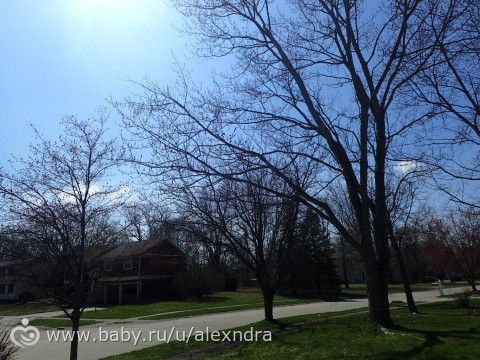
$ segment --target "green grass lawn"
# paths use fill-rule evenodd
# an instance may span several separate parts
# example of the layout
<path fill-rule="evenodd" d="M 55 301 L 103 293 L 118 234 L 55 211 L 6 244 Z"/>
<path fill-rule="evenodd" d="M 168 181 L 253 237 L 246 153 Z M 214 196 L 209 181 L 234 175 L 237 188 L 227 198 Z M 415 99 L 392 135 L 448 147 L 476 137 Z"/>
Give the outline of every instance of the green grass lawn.
<path fill-rule="evenodd" d="M 25 304 L 0 304 L 0 316 L 13 316 L 30 314 L 35 313 L 39 313 L 52 311 L 56 311 L 59 309 L 53 305 L 37 303 L 29 303 Z"/>
<path fill-rule="evenodd" d="M 391 333 L 385 334 L 369 324 L 368 316 L 364 311 L 354 310 L 345 313 L 340 317 L 337 313 L 313 315 L 282 319 L 280 324 L 283 328 L 290 325 L 290 329 L 279 330 L 279 324 L 272 328 L 278 332 L 274 334 L 272 342 L 243 343 L 227 349 L 211 352 L 205 352 L 201 358 L 214 360 L 245 359 L 265 360 L 270 359 L 282 360 L 287 359 L 376 359 L 380 360 L 395 359 L 449 360 L 454 359 L 480 359 L 480 299 L 474 299 L 471 309 L 460 309 L 452 302 L 448 302 L 420 305 L 421 314 L 411 315 L 404 308 L 392 310 L 392 316 L 399 329 Z M 109 360 L 162 360 L 199 347 L 212 347 L 211 343 L 172 343 L 155 346 L 126 354 L 105 358 Z M 303 321 L 320 317 L 328 318 L 314 324 L 297 325 Z M 262 321 L 253 325 L 255 329 L 267 329 L 273 326 Z"/>
<path fill-rule="evenodd" d="M 125 319 L 134 317 L 147 316 L 157 314 L 162 314 L 155 316 L 146 318 L 149 320 L 172 318 L 204 314 L 230 311 L 263 307 L 263 299 L 260 291 L 239 291 L 235 292 L 218 292 L 204 300 L 190 299 L 183 301 L 164 301 L 147 304 L 114 306 L 103 310 L 85 312 L 82 317 L 84 319 Z M 275 305 L 283 305 L 303 303 L 313 301 L 312 299 L 301 299 L 291 298 L 279 295 L 275 297 Z M 162 313 L 174 312 L 170 314 L 163 314 Z"/>
<path fill-rule="evenodd" d="M 34 326 L 38 326 L 54 328 L 71 328 L 71 321 L 68 319 L 35 319 L 30 321 L 30 325 Z M 98 323 L 94 320 L 81 320 L 80 322 L 80 326 L 92 325 L 96 323 Z"/>
<path fill-rule="evenodd" d="M 342 285 L 342 295 L 350 297 L 363 297 L 367 296 L 366 284 L 362 283 L 354 283 L 350 284 L 350 288 L 346 289 Z M 433 288 L 432 283 L 415 283 L 411 285 L 413 291 L 425 291 L 437 289 L 434 286 Z M 404 291 L 402 284 L 389 284 L 389 293 L 400 293 Z M 447 283 L 443 284 L 444 288 L 450 288 L 455 287 L 468 286 L 468 284 L 464 282 L 456 282 L 454 283 Z"/>

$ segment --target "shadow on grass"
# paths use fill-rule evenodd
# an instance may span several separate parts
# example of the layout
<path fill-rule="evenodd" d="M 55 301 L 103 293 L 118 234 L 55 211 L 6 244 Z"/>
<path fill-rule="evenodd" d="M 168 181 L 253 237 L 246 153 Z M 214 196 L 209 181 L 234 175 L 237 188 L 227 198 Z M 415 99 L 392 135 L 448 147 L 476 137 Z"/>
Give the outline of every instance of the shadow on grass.
<path fill-rule="evenodd" d="M 450 331 L 423 331 L 402 327 L 396 327 L 396 330 L 406 333 L 422 336 L 425 340 L 419 345 L 408 350 L 396 351 L 391 351 L 374 356 L 377 359 L 386 359 L 415 358 L 423 352 L 434 347 L 444 344 L 444 339 L 456 339 L 464 341 L 469 340 L 476 341 L 479 337 L 474 335 L 480 335 L 480 330 L 476 328 L 466 329 L 468 330 Z"/>
<path fill-rule="evenodd" d="M 480 340 L 480 327 L 471 327 L 466 329 L 450 330 L 426 330 L 416 329 L 400 325 L 396 325 L 393 330 L 407 334 L 415 335 L 424 339 L 422 343 L 406 351 L 393 351 L 381 354 L 376 358 L 385 359 L 410 358 L 414 358 L 422 353 L 451 340 L 466 341 L 470 340 L 474 342 Z M 473 306 L 460 310 L 465 310 L 465 316 L 478 316 L 475 312 L 479 310 L 480 306 Z M 438 304 L 432 304 L 431 307 L 434 308 L 438 307 L 448 311 L 450 309 L 458 311 L 460 309 L 454 305 Z M 421 316 L 438 315 L 438 313 L 427 312 L 427 313 L 414 315 L 417 316 Z M 440 357 L 437 359 L 448 359 L 448 354 L 444 357 Z"/>

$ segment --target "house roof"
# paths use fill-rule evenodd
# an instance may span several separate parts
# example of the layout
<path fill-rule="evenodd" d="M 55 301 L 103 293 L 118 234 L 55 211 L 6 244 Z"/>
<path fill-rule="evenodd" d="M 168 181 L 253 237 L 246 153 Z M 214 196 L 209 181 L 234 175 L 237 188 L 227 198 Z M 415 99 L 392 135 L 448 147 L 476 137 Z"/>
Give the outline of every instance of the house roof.
<path fill-rule="evenodd" d="M 153 247 L 162 243 L 169 243 L 167 240 L 161 239 L 153 239 L 155 240 L 137 241 L 120 244 L 113 249 L 105 254 L 103 258 L 116 258 L 134 256 L 144 254 L 148 252 Z M 174 246 L 171 242 L 170 245 Z"/>
<path fill-rule="evenodd" d="M 85 253 L 84 255 L 86 260 L 94 259 L 97 258 L 102 257 L 102 256 L 115 248 L 115 245 L 109 244 L 111 245 L 96 245 L 90 246 L 85 249 Z"/>

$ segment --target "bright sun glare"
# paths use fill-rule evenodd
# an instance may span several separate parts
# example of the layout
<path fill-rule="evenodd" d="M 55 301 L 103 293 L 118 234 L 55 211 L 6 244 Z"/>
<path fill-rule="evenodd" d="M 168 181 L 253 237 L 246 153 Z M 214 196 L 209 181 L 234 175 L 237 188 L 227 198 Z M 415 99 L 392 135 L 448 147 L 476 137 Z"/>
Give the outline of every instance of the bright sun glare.
<path fill-rule="evenodd" d="M 152 0 L 78 0 L 69 2 L 69 14 L 91 21 L 97 21 L 101 20 L 107 23 L 119 23 L 133 19 L 138 20 L 142 20 L 142 18 L 148 17 L 151 12 L 156 12 L 164 6 L 164 2 L 161 0 L 152 1 Z"/>
<path fill-rule="evenodd" d="M 75 54 L 80 53 L 85 46 L 89 46 L 92 42 L 101 42 L 106 46 L 114 46 L 119 40 L 123 41 L 124 45 L 133 46 L 137 43 L 140 36 L 146 32 L 159 21 L 165 9 L 165 0 L 72 0 L 64 3 L 66 25 L 68 26 L 72 35 L 71 42 L 71 46 Z"/>
<path fill-rule="evenodd" d="M 135 8 L 142 5 L 146 1 L 126 0 L 84 0 L 79 2 L 85 9 L 94 13 L 98 13 L 106 15 L 109 14 L 120 14 L 131 11 Z"/>

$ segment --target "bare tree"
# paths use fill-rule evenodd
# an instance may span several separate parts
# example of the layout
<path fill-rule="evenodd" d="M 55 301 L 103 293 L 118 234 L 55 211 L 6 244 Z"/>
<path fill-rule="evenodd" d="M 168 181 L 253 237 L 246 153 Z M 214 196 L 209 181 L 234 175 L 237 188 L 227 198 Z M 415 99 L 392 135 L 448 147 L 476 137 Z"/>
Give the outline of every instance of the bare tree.
<path fill-rule="evenodd" d="M 416 169 L 402 174 L 397 171 L 391 171 L 388 176 L 387 196 L 387 207 L 386 226 L 390 244 L 393 255 L 398 265 L 399 272 L 401 277 L 408 306 L 410 312 L 414 313 L 418 312 L 414 301 L 407 270 L 403 257 L 402 248 L 402 243 L 414 217 L 414 211 L 416 183 L 421 176 L 423 171 Z M 354 212 L 348 200 L 346 192 L 343 188 L 337 188 L 331 190 L 331 197 L 335 204 L 336 212 L 343 223 L 353 237 L 357 236 L 358 230 Z M 340 238 L 339 247 L 342 263 L 345 264 L 347 259 L 347 254 L 350 250 L 344 240 Z M 346 265 L 343 265 L 344 273 L 344 278 L 346 275 Z"/>
<path fill-rule="evenodd" d="M 234 180 L 238 178 L 237 168 L 231 164 L 239 160 L 250 163 L 250 168 L 267 169 L 285 182 L 300 199 L 333 225 L 342 236 L 360 252 L 365 262 L 371 322 L 389 328 L 392 324 L 389 310 L 387 280 L 389 256 L 386 223 L 387 209 L 385 183 L 385 162 L 397 140 L 421 123 L 426 116 L 407 114 L 399 105 L 397 95 L 409 80 L 421 72 L 435 53 L 437 41 L 449 21 L 449 9 L 454 2 L 411 0 L 390 2 L 381 9 L 373 9 L 360 1 L 300 0 L 290 2 L 249 0 L 233 1 L 176 0 L 177 8 L 190 20 L 189 29 L 199 40 L 198 55 L 209 57 L 235 56 L 236 63 L 229 74 L 223 74 L 210 92 L 196 88 L 187 76 L 182 76 L 175 91 L 164 90 L 152 83 L 144 82 L 145 96 L 129 101 L 130 113 L 121 109 L 127 125 L 143 146 L 150 145 L 152 158 L 144 163 L 157 174 L 175 168 L 193 181 L 195 176 L 211 175 Z M 344 183 L 361 235 L 357 238 L 352 237 L 323 196 L 323 190 L 334 182 Z M 316 168 L 317 175 L 314 184 L 301 190 L 287 170 L 301 162 Z"/>
<path fill-rule="evenodd" d="M 152 201 L 136 201 L 125 206 L 124 210 L 126 222 L 126 229 L 129 237 L 138 241 L 142 241 L 154 238 L 161 238 L 166 236 L 167 229 L 170 218 L 168 211 Z"/>
<path fill-rule="evenodd" d="M 255 186 L 249 182 L 243 183 L 227 182 L 223 181 L 217 184 L 209 182 L 206 189 L 196 193 L 186 190 L 184 201 L 188 204 L 188 209 L 191 219 L 199 225 L 217 232 L 221 234 L 222 246 L 243 262 L 255 275 L 263 294 L 265 317 L 268 322 L 273 322 L 273 302 L 275 294 L 286 279 L 288 274 L 287 265 L 295 236 L 295 232 L 298 214 L 298 203 L 287 201 Z M 262 173 L 254 182 L 258 184 L 276 181 Z M 219 238 L 214 238 L 217 243 Z"/>
<path fill-rule="evenodd" d="M 82 312 L 97 296 L 97 280 L 103 269 L 99 258 L 116 239 L 117 232 L 110 222 L 121 204 L 120 198 L 124 195 L 125 187 L 109 183 L 110 177 L 118 164 L 119 152 L 115 141 L 107 139 L 105 124 L 106 118 L 101 114 L 97 119 L 81 120 L 74 117 L 67 118 L 62 122 L 63 134 L 55 141 L 46 140 L 37 131 L 37 142 L 32 145 L 30 155 L 13 163 L 11 172 L 2 174 L 0 192 L 7 204 L 9 226 L 16 231 L 17 252 L 10 255 L 16 258 L 36 261 L 59 286 L 53 288 L 48 284 L 42 287 L 45 295 L 53 298 L 60 309 L 64 311 L 72 323 L 73 338 L 71 342 L 70 359 L 76 360 L 78 356 L 78 331 Z M 32 280 L 39 276 L 32 271 Z"/>
<path fill-rule="evenodd" d="M 216 226 L 212 226 L 203 222 L 199 223 L 195 220 L 196 216 L 191 217 L 192 213 L 192 206 L 181 207 L 182 217 L 175 222 L 174 227 L 174 241 L 179 242 L 182 249 L 186 249 L 185 253 L 192 253 L 192 248 L 196 257 L 191 259 L 198 263 L 202 263 L 207 268 L 216 272 L 221 273 L 226 271 L 228 259 L 231 255 L 224 246 L 225 238 Z M 205 196 L 200 195 L 196 201 L 201 203 L 203 198 L 207 202 L 209 197 L 206 193 Z M 202 205 L 198 204 L 197 208 L 203 208 L 209 206 L 206 204 Z"/>

